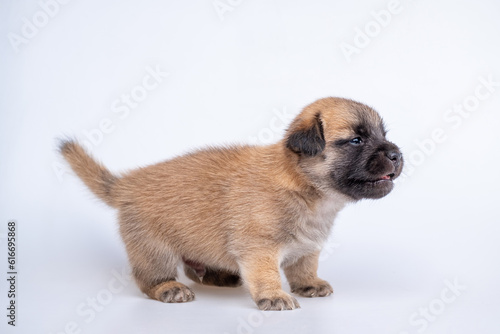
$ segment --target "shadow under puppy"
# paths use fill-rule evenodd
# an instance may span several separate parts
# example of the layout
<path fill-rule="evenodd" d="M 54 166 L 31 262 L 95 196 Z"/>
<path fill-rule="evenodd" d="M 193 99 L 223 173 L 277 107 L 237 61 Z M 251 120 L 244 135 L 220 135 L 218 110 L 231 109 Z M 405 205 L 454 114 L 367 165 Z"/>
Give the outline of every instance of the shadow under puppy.
<path fill-rule="evenodd" d="M 339 98 L 323 98 L 309 105 L 292 121 L 283 140 L 269 146 L 238 146 L 204 149 L 153 165 L 137 169 L 120 176 L 113 174 L 87 154 L 77 142 L 69 140 L 61 143 L 60 151 L 76 173 L 97 196 L 109 205 L 119 210 L 120 232 L 125 244 L 134 277 L 141 290 L 151 298 L 165 302 L 186 302 L 194 299 L 194 293 L 188 286 L 176 281 L 178 264 L 182 262 L 188 277 L 201 284 L 228 286 L 246 285 L 259 310 L 288 310 L 300 307 L 295 298 L 282 290 L 279 269 L 283 268 L 292 292 L 305 297 L 320 297 L 332 294 L 333 290 L 329 283 L 317 277 L 319 253 L 330 232 L 335 216 L 347 203 L 366 198 L 376 199 L 386 195 L 393 189 L 393 180 L 400 175 L 403 164 L 402 156 L 397 146 L 385 139 L 386 133 L 382 120 L 376 111 L 365 105 L 351 100 Z"/>

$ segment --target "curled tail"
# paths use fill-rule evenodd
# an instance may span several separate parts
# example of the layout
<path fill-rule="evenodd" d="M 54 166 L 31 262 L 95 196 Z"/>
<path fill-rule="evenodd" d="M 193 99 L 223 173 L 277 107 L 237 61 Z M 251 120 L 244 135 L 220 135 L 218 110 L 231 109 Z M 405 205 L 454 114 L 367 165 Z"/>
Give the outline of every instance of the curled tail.
<path fill-rule="evenodd" d="M 116 205 L 113 194 L 113 187 L 118 178 L 111 173 L 110 171 L 88 154 L 82 146 L 73 140 L 66 140 L 61 142 L 59 149 L 61 153 L 68 162 L 73 170 L 83 181 L 90 189 L 92 192 L 110 206 L 115 207 Z"/>

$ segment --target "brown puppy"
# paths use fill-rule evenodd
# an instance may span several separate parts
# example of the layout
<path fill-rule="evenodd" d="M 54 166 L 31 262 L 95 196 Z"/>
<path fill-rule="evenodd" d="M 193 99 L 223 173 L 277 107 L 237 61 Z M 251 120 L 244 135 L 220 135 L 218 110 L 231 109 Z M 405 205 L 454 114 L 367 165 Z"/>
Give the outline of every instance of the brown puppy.
<path fill-rule="evenodd" d="M 60 150 L 75 172 L 95 194 L 109 205 L 119 210 L 121 236 L 124 240 L 135 279 L 142 291 L 150 297 L 165 302 L 186 302 L 194 299 L 193 290 L 176 280 L 178 264 L 183 262 L 186 275 L 198 283 L 221 286 L 236 286 L 244 283 L 260 310 L 288 310 L 300 307 L 296 299 L 282 290 L 279 268 L 283 268 L 293 293 L 308 297 L 321 297 L 334 293 L 329 283 L 317 277 L 318 257 L 323 244 L 329 235 L 335 216 L 347 203 L 366 198 L 382 198 L 393 189 L 393 180 L 400 175 L 403 163 L 402 156 L 397 146 L 386 140 L 383 123 L 379 115 L 370 107 L 354 101 L 340 98 L 324 98 L 308 106 L 294 119 L 282 141 L 268 146 L 239 146 L 201 150 L 154 165 L 134 170 L 122 176 L 116 176 L 90 157 L 74 140 L 61 143 Z"/>

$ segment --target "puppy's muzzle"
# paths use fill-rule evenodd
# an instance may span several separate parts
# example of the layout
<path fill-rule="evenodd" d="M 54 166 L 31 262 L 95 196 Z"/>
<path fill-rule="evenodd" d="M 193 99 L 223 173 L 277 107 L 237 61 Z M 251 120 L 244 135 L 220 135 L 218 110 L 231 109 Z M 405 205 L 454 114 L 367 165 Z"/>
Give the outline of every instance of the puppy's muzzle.
<path fill-rule="evenodd" d="M 396 170 L 400 166 L 402 159 L 402 153 L 398 150 L 400 149 L 393 149 L 386 152 L 386 156 L 394 165 Z"/>
<path fill-rule="evenodd" d="M 392 179 L 398 177 L 401 171 L 403 160 L 402 154 L 397 146 L 391 143 L 391 147 L 386 150 L 385 153 L 385 157 L 389 160 L 391 165 L 392 165 L 392 171 L 387 175 Z"/>

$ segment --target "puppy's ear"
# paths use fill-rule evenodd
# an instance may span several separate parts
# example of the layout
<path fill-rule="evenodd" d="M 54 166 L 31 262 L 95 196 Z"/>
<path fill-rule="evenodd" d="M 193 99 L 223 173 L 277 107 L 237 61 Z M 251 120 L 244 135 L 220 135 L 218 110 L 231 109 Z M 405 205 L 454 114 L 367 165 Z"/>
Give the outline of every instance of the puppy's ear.
<path fill-rule="evenodd" d="M 323 126 L 320 113 L 316 113 L 312 119 L 296 119 L 291 125 L 288 131 L 288 135 L 286 143 L 287 148 L 300 155 L 314 156 L 322 152 L 325 147 L 325 142 Z"/>

